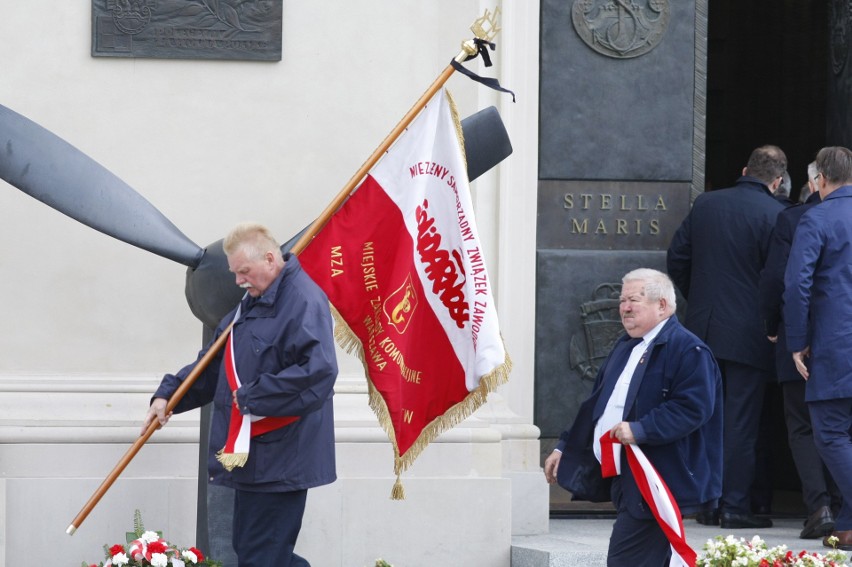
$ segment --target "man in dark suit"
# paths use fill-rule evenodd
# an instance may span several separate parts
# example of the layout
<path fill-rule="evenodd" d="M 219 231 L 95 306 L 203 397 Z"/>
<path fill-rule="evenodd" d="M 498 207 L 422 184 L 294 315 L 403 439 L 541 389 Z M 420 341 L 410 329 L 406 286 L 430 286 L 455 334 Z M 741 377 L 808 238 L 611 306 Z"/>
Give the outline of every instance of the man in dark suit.
<path fill-rule="evenodd" d="M 805 212 L 822 201 L 814 185 L 817 175 L 816 162 L 808 165 L 808 183 L 810 194 L 806 202 L 786 209 L 779 213 L 771 241 L 767 260 L 760 279 L 760 305 L 768 339 L 775 344 L 775 361 L 778 380 L 781 385 L 789 445 L 801 483 L 803 499 L 808 515 L 800 535 L 804 539 L 818 538 L 829 534 L 835 526 L 831 504 L 839 502 L 839 495 L 834 495 L 836 488 L 816 449 L 810 417 L 805 398 L 805 381 L 798 372 L 786 347 L 786 334 L 783 323 L 782 310 L 784 286 L 784 273 L 797 224 Z"/>
<path fill-rule="evenodd" d="M 852 313 L 852 198 L 852 151 L 842 146 L 822 148 L 817 155 L 817 181 L 823 204 L 811 208 L 802 216 L 796 230 L 785 273 L 784 316 L 788 347 L 799 372 L 806 380 L 806 400 L 812 421 L 815 444 L 819 453 L 839 487 L 843 500 L 832 535 L 837 538 L 836 544 L 839 549 L 852 551 L 852 450 L 852 327 L 848 324 Z M 833 542 L 824 537 L 823 544 L 830 547 Z M 809 355 L 810 368 L 804 364 Z"/>
<path fill-rule="evenodd" d="M 721 511 L 708 510 L 696 516 L 700 523 L 715 524 L 721 518 L 722 528 L 763 528 L 772 526 L 771 519 L 752 515 L 750 493 L 755 474 L 756 446 L 766 383 L 774 379 L 773 349 L 765 334 L 758 306 L 759 277 L 767 256 L 770 238 L 778 214 L 785 206 L 772 197 L 782 180 L 788 164 L 784 152 L 776 146 L 763 146 L 754 150 L 734 187 L 702 194 L 696 199 L 690 212 L 674 235 L 667 254 L 667 268 L 670 276 L 688 303 L 685 325 L 709 346 L 719 363 L 725 388 L 724 475 Z"/>
<path fill-rule="evenodd" d="M 546 460 L 544 470 L 548 483 L 557 482 L 577 499 L 599 501 L 612 500 L 618 511 L 610 541 L 607 563 L 609 567 L 661 566 L 669 564 L 670 544 L 642 496 L 622 450 L 620 475 L 610 482 L 601 480 L 601 437 L 607 434 L 621 443 L 638 445 L 669 488 L 684 515 L 694 513 L 708 504 L 714 505 L 721 493 L 722 387 L 719 369 L 707 346 L 680 324 L 674 315 L 676 304 L 674 286 L 666 275 L 655 270 L 639 269 L 624 275 L 620 304 L 621 319 L 627 334 L 619 338 L 598 372 L 591 396 L 582 404 L 571 428 L 562 434 L 556 448 Z"/>

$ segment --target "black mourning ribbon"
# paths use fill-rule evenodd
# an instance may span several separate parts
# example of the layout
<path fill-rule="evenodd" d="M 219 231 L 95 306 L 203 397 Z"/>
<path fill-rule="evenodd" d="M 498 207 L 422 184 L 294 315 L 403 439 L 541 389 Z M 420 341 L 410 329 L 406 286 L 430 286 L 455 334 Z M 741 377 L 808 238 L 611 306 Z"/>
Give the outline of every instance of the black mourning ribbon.
<path fill-rule="evenodd" d="M 514 102 L 516 102 L 514 92 L 501 86 L 498 80 L 494 78 L 482 77 L 471 71 L 466 68 L 454 59 L 451 62 L 452 67 L 457 71 L 465 75 L 473 80 L 490 88 L 499 91 L 511 94 Z M 465 61 L 474 59 L 478 56 L 482 56 L 483 61 L 486 67 L 492 67 L 492 62 L 487 48 L 491 48 L 492 52 L 495 48 L 495 44 L 479 38 L 473 40 L 477 47 L 477 53 L 466 58 Z"/>
<path fill-rule="evenodd" d="M 469 56 L 464 60 L 466 61 L 474 58 L 478 55 L 482 56 L 484 63 L 486 67 L 491 67 L 492 63 L 488 51 L 485 47 L 490 47 L 491 51 L 495 50 L 496 46 L 494 43 L 481 38 L 474 38 L 473 41 L 477 48 L 477 52 L 475 55 Z"/>

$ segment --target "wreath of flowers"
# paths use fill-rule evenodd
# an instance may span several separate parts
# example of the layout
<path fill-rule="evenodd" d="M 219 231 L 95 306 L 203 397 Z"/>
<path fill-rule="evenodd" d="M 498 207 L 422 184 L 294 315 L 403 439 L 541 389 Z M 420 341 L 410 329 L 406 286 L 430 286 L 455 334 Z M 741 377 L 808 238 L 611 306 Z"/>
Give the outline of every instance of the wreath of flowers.
<path fill-rule="evenodd" d="M 222 567 L 220 563 L 207 558 L 196 547 L 182 548 L 172 545 L 163 538 L 161 532 L 151 531 L 146 531 L 142 523 L 140 511 L 136 509 L 134 521 L 135 531 L 127 533 L 127 545 L 117 544 L 110 546 L 104 545 L 105 560 L 97 564 L 83 562 L 81 567 Z"/>

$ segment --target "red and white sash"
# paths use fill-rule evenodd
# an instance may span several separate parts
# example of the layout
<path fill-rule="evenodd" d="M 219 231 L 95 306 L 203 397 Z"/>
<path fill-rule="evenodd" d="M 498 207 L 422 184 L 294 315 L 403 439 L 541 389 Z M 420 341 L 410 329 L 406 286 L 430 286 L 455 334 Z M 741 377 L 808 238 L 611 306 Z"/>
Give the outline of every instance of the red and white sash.
<path fill-rule="evenodd" d="M 295 416 L 273 417 L 256 416 L 251 414 L 242 414 L 236 404 L 232 403 L 227 440 L 223 449 L 218 452 L 216 457 L 226 470 L 230 471 L 234 468 L 244 466 L 248 460 L 250 444 L 250 438 L 267 433 L 285 426 L 299 419 Z M 242 385 L 235 364 L 235 359 L 233 351 L 233 325 L 224 350 L 224 366 L 231 393 L 235 391 Z M 237 309 L 234 319 L 236 323 L 241 313 L 241 304 Z"/>
<path fill-rule="evenodd" d="M 602 474 L 604 478 L 620 475 L 620 452 L 622 446 L 626 448 L 627 460 L 638 487 L 644 499 L 651 509 L 654 516 L 671 545 L 672 553 L 669 567 L 695 567 L 697 554 L 686 542 L 685 533 L 679 508 L 676 501 L 663 480 L 640 448 L 633 444 L 622 445 L 616 438 L 610 437 L 610 433 L 606 432 L 600 437 Z"/>

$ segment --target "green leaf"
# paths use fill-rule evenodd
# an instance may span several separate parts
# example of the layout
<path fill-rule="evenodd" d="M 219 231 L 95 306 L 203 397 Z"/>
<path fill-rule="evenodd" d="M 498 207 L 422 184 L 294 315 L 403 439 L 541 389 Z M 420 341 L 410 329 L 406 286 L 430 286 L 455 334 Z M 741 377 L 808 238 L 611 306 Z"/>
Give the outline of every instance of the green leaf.
<path fill-rule="evenodd" d="M 136 509 L 134 513 L 134 531 L 136 535 L 135 539 L 141 536 L 145 531 L 140 510 Z M 128 540 L 129 542 L 133 540 Z"/>

